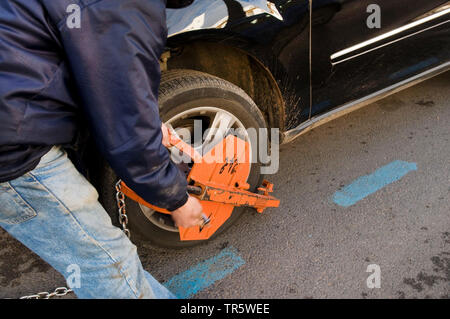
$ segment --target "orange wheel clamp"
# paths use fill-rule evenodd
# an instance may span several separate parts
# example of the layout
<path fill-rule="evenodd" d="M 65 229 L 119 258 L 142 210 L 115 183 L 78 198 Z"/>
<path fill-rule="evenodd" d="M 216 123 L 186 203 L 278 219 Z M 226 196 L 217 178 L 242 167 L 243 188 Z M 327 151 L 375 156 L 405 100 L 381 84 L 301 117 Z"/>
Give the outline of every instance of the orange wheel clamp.
<path fill-rule="evenodd" d="M 193 240 L 205 240 L 211 237 L 225 222 L 231 215 L 234 207 L 253 207 L 261 214 L 265 208 L 279 206 L 279 200 L 269 195 L 273 190 L 273 185 L 265 180 L 258 189 L 262 194 L 249 192 L 250 185 L 246 182 L 250 173 L 250 147 L 249 143 L 233 135 L 229 135 L 202 157 L 197 151 L 178 137 L 175 132 L 169 132 L 170 144 L 181 152 L 188 155 L 194 163 L 187 178 L 188 184 L 188 192 L 199 199 L 203 207 L 204 214 L 210 221 L 209 226 L 203 228 L 199 226 L 188 228 L 179 227 L 180 240 L 184 241 Z M 160 213 L 171 214 L 166 209 L 160 208 L 146 202 L 122 182 L 121 187 L 124 194 L 131 199 Z"/>

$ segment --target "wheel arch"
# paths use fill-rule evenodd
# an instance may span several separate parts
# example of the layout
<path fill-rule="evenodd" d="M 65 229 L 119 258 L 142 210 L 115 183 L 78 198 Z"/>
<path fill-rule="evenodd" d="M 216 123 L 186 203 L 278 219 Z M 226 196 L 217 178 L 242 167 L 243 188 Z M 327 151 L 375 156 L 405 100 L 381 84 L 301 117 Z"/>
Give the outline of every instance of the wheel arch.
<path fill-rule="evenodd" d="M 163 69 L 169 70 L 176 69 L 190 69 L 199 71 L 219 77 L 234 84 L 242 89 L 250 96 L 261 111 L 267 123 L 270 128 L 279 128 L 282 133 L 285 128 L 285 103 L 280 89 L 275 79 L 272 74 L 258 59 L 244 51 L 226 44 L 203 41 L 194 41 L 185 44 L 179 45 L 173 48 L 165 54 L 167 59 L 163 65 Z"/>

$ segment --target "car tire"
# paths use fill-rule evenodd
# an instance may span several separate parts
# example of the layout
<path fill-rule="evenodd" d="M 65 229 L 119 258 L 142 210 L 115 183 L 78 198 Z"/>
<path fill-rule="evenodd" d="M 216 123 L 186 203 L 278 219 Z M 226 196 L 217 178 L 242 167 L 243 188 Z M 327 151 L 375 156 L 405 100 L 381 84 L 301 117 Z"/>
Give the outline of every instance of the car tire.
<path fill-rule="evenodd" d="M 264 117 L 253 101 L 242 89 L 227 81 L 205 73 L 191 70 L 172 70 L 163 73 L 159 93 L 159 100 L 160 114 L 162 121 L 167 123 L 181 114 L 186 114 L 185 121 L 189 121 L 189 111 L 195 119 L 195 110 L 218 110 L 215 116 L 223 113 L 230 114 L 236 118 L 238 123 L 246 128 L 253 128 L 257 129 L 266 127 Z M 170 225 L 171 220 L 164 220 L 171 217 L 163 214 L 147 217 L 139 204 L 126 198 L 126 211 L 129 218 L 129 228 L 131 232 L 133 241 L 144 241 L 156 246 L 168 248 L 177 248 L 190 247 L 205 242 L 203 241 L 180 241 L 179 234 L 172 229 L 174 225 Z M 103 163 L 98 181 L 100 200 L 112 218 L 113 222 L 118 226 L 118 216 L 114 185 L 118 179 L 107 163 Z M 263 177 L 260 173 L 260 163 L 252 163 L 251 171 L 247 181 L 251 186 L 250 190 L 254 191 L 262 181 Z M 210 240 L 214 238 L 233 224 L 248 209 L 239 207 L 234 209 L 231 216 L 213 236 Z M 155 223 L 154 218 L 160 218 Z M 163 226 L 167 223 L 167 229 Z M 161 224 L 157 222 L 162 219 Z M 175 124 L 174 129 L 178 129 Z"/>

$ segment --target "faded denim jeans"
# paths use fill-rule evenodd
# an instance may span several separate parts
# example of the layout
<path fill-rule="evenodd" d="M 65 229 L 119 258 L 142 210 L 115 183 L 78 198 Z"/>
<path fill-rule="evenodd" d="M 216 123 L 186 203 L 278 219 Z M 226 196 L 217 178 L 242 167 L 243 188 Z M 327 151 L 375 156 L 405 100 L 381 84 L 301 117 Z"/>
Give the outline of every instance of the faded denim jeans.
<path fill-rule="evenodd" d="M 67 279 L 72 279 L 74 268 L 79 270 L 79 280 L 74 280 L 74 291 L 78 298 L 174 298 L 176 297 L 144 270 L 137 254 L 137 249 L 118 227 L 113 226 L 110 217 L 98 201 L 98 194 L 94 187 L 77 171 L 65 152 L 59 147 L 53 147 L 42 159 L 34 170 L 12 181 L 0 184 L 0 226 L 57 270 Z"/>

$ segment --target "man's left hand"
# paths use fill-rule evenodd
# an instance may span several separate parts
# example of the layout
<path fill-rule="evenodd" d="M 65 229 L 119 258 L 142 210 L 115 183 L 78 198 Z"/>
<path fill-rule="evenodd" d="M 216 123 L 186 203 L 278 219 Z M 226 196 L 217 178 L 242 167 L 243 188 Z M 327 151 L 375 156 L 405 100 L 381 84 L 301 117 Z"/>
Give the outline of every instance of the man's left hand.
<path fill-rule="evenodd" d="M 161 126 L 162 136 L 162 143 L 165 147 L 169 148 L 171 146 L 169 140 L 169 129 L 163 122 Z"/>

